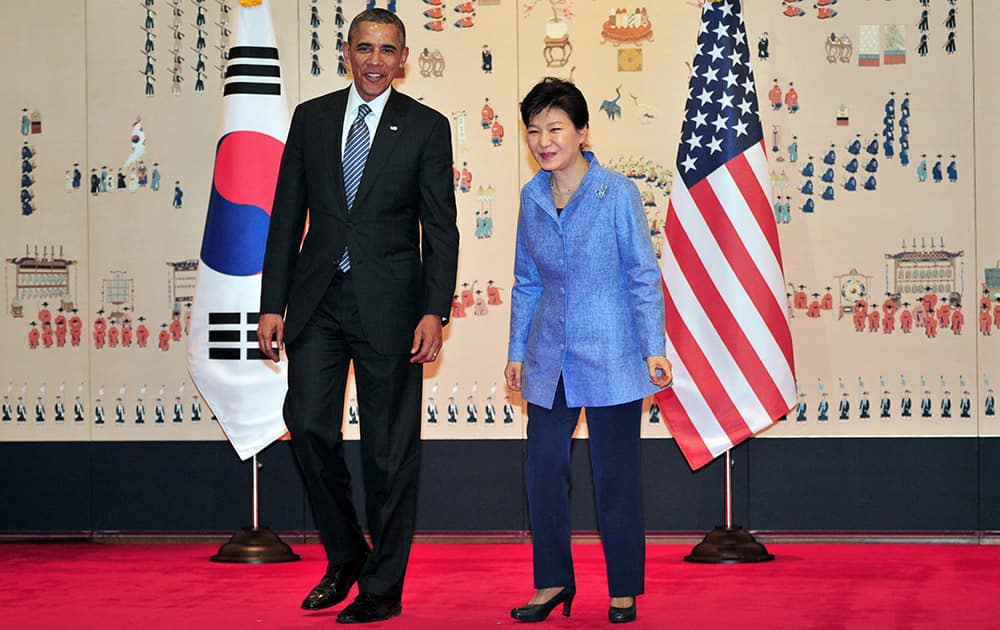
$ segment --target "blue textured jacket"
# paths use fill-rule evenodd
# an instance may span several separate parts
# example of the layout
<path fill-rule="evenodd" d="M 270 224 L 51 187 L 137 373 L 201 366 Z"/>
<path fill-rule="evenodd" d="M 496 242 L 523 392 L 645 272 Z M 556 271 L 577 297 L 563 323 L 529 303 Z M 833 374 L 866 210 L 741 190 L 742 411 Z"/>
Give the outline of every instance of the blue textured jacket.
<path fill-rule="evenodd" d="M 665 353 L 664 311 L 661 278 L 637 186 L 622 175 L 603 168 L 591 152 L 584 153 L 591 165 L 572 199 L 558 216 L 551 195 L 549 172 L 541 171 L 522 188 L 518 220 L 508 360 L 523 361 L 522 396 L 526 401 L 551 409 L 559 377 L 562 373 L 568 406 L 609 406 L 637 400 L 658 390 L 649 380 L 645 357 Z"/>

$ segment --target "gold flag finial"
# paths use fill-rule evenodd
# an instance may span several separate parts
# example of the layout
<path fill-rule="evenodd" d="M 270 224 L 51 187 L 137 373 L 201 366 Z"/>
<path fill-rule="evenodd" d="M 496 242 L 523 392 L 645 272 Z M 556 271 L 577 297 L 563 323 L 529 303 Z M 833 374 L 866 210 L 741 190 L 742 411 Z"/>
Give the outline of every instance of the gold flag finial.
<path fill-rule="evenodd" d="M 263 0 L 240 0 L 240 5 L 244 7 L 253 7 L 260 6 L 263 2 Z"/>

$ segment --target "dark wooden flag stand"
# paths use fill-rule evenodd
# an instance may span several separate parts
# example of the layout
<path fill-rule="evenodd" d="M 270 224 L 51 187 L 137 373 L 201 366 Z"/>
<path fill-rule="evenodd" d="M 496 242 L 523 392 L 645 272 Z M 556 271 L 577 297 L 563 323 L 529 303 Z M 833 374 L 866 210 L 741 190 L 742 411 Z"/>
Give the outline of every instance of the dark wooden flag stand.
<path fill-rule="evenodd" d="M 270 529 L 259 525 L 259 498 L 258 475 L 259 464 L 256 453 L 252 459 L 252 526 L 242 528 L 229 539 L 210 560 L 217 562 L 257 564 L 298 561 L 300 557 Z"/>
<path fill-rule="evenodd" d="M 763 544 L 756 541 L 752 534 L 738 525 L 732 525 L 732 463 L 730 454 L 728 450 L 725 454 L 725 525 L 716 526 L 702 541 L 693 548 L 690 554 L 684 557 L 684 561 L 702 563 L 729 564 L 772 561 L 775 557 L 767 551 Z"/>

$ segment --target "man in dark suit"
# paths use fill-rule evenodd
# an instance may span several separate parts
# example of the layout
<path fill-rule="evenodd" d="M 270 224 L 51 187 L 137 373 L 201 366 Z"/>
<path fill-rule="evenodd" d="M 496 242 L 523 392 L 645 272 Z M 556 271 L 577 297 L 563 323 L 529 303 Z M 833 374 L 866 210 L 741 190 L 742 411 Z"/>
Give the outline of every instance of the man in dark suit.
<path fill-rule="evenodd" d="M 262 351 L 276 361 L 283 346 L 290 362 L 284 414 L 328 558 L 327 573 L 301 604 L 307 610 L 323 609 L 344 600 L 356 580 L 360 595 L 337 616 L 340 623 L 377 621 L 401 614 L 400 601 L 415 519 L 420 447 L 422 364 L 437 359 L 455 285 L 458 249 L 449 121 L 443 115 L 391 89 L 391 82 L 407 60 L 404 25 L 395 15 L 379 8 L 360 13 L 350 25 L 346 53 L 354 85 L 298 105 L 292 118 L 278 179 L 264 261 L 258 342 Z M 353 360 L 358 392 L 367 523 L 373 543 L 369 551 L 351 500 L 351 479 L 344 460 L 341 427 L 348 365 Z M 307 213 L 310 226 L 303 242 Z"/>

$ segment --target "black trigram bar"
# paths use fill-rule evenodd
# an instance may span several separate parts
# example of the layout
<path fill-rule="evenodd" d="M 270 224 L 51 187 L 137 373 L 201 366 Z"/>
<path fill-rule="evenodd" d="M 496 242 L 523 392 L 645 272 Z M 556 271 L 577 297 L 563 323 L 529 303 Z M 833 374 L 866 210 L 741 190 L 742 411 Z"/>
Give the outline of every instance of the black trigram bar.
<path fill-rule="evenodd" d="M 260 312 L 247 312 L 247 324 L 258 324 L 260 317 Z"/>
<path fill-rule="evenodd" d="M 231 64 L 226 67 L 225 78 L 236 76 L 280 77 L 280 67 L 273 65 L 241 64 Z"/>
<path fill-rule="evenodd" d="M 209 318 L 209 325 L 237 324 L 241 323 L 241 312 L 211 312 L 208 314 Z"/>
<path fill-rule="evenodd" d="M 209 348 L 209 360 L 241 360 L 241 348 Z"/>
<path fill-rule="evenodd" d="M 224 95 L 237 94 L 245 94 L 268 95 L 279 96 L 281 92 L 280 84 L 276 83 L 260 83 L 238 82 L 226 83 L 224 89 Z"/>
<path fill-rule="evenodd" d="M 278 59 L 278 50 L 274 47 L 246 46 L 235 46 L 228 49 L 228 59 L 244 57 L 262 59 Z"/>
<path fill-rule="evenodd" d="M 265 359 L 270 360 L 270 358 L 265 355 L 260 351 L 259 347 L 253 347 L 247 349 L 247 360 L 263 360 Z"/>
<path fill-rule="evenodd" d="M 218 342 L 240 342 L 240 330 L 209 330 L 208 339 L 209 343 Z"/>

